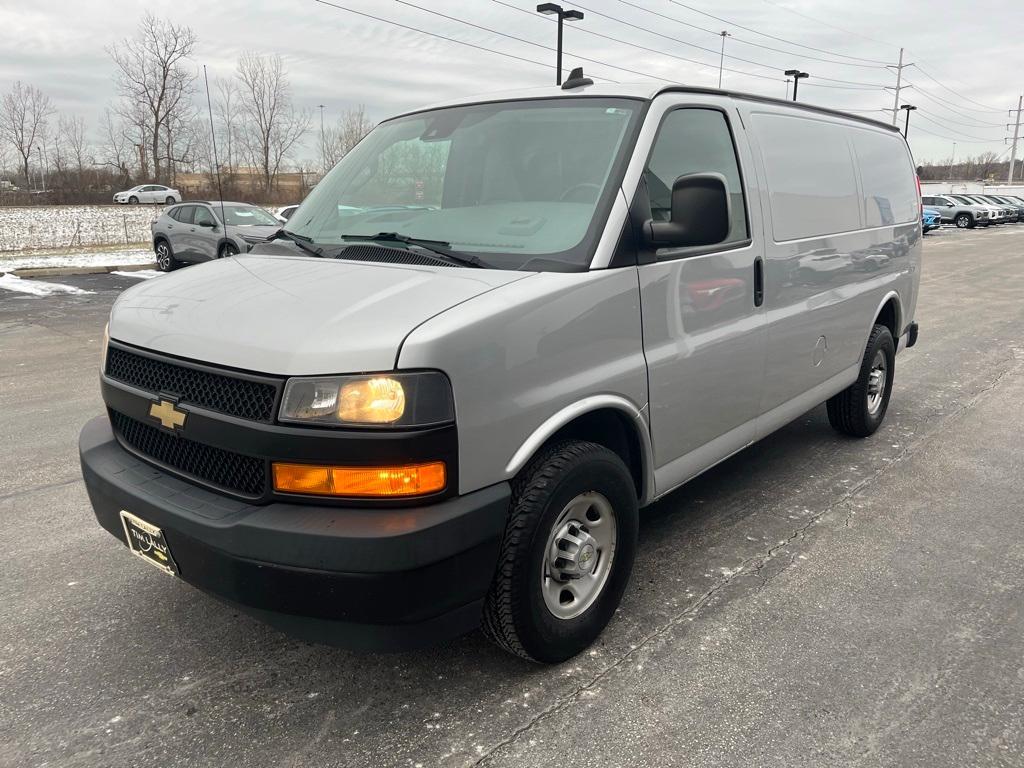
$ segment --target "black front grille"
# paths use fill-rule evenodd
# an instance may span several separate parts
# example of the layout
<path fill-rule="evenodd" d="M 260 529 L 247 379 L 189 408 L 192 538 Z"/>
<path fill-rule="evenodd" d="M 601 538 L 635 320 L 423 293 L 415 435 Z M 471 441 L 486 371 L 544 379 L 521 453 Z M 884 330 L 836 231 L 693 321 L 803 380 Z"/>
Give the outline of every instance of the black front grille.
<path fill-rule="evenodd" d="M 277 387 L 270 383 L 216 373 L 149 357 L 111 346 L 107 354 L 106 374 L 111 378 L 155 394 L 163 392 L 176 395 L 181 401 L 239 418 L 267 423 L 273 422 Z"/>
<path fill-rule="evenodd" d="M 249 497 L 264 496 L 267 483 L 265 462 L 261 459 L 198 443 L 137 421 L 116 411 L 110 410 L 110 418 L 116 432 L 125 444 L 139 453 L 161 464 L 218 487 Z"/>

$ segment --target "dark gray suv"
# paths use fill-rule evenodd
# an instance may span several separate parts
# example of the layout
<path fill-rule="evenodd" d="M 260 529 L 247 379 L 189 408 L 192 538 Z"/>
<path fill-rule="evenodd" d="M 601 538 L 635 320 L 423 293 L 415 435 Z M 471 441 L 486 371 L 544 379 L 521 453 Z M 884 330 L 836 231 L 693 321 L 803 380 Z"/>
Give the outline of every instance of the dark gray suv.
<path fill-rule="evenodd" d="M 266 210 L 250 204 L 231 202 L 192 202 L 167 208 L 151 225 L 154 249 L 158 268 L 162 271 L 170 271 L 184 264 L 211 260 L 246 252 L 256 243 L 265 241 L 281 228 L 280 221 Z"/>

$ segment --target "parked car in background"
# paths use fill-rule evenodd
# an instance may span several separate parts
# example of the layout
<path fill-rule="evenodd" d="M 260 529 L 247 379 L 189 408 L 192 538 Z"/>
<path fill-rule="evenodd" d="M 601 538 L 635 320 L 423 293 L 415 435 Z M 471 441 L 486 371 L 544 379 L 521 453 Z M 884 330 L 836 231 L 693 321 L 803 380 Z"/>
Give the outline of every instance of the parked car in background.
<path fill-rule="evenodd" d="M 254 205 L 234 202 L 213 202 L 203 201 L 178 205 L 165 210 L 151 225 L 157 264 L 161 271 L 170 271 L 185 263 L 193 263 L 231 256 L 248 251 L 254 244 L 265 241 L 279 231 L 281 226 L 277 218 L 267 211 Z"/>
<path fill-rule="evenodd" d="M 155 204 L 164 204 L 169 205 L 181 202 L 182 198 L 178 190 L 164 186 L 150 184 L 152 185 L 139 185 L 128 190 L 117 192 L 113 198 L 114 203 L 123 204 L 138 204 L 142 203 Z"/>
<path fill-rule="evenodd" d="M 295 212 L 299 206 L 295 204 L 280 208 L 276 213 L 276 217 L 283 223 L 287 222 Z"/>
<path fill-rule="evenodd" d="M 1001 224 L 1006 223 L 1010 215 L 1009 209 L 1002 205 L 998 205 L 988 201 L 977 195 L 971 194 L 952 195 L 952 197 L 961 202 L 973 203 L 987 208 L 990 212 L 990 222 L 994 224 Z"/>
<path fill-rule="evenodd" d="M 922 210 L 922 230 L 924 234 L 940 227 L 941 223 L 941 214 L 938 209 L 930 207 L 924 207 Z"/>
<path fill-rule="evenodd" d="M 274 239 L 238 256 L 130 287 L 111 310 L 101 385 L 106 408 L 81 431 L 82 472 L 99 523 L 140 558 L 206 591 L 302 637 L 363 648 L 409 648 L 480 627 L 512 654 L 544 662 L 563 662 L 591 644 L 618 610 L 638 547 L 639 510 L 824 401 L 831 426 L 847 436 L 868 437 L 882 425 L 893 388 L 897 350 L 914 345 L 922 247 L 919 194 L 909 147 L 894 126 L 799 103 L 684 86 L 595 84 L 577 72 L 561 87 L 479 96 L 383 121 L 328 174 Z M 417 172 L 397 174 L 388 159 L 398 152 L 417 161 Z M 180 213 L 153 230 L 166 243 L 182 224 Z M 190 217 L 216 215 L 217 205 L 192 204 Z M 146 595 L 152 601 L 177 587 L 167 582 Z M 111 600 L 125 591 L 112 576 Z"/>
<path fill-rule="evenodd" d="M 1019 222 L 1024 221 L 1024 203 L 1020 202 L 1016 202 L 1005 196 L 988 194 L 974 196 L 990 202 L 991 204 L 1002 206 L 1007 210 L 1009 221 L 1014 222 Z"/>
<path fill-rule="evenodd" d="M 987 206 L 982 206 L 972 202 L 963 202 L 956 199 L 951 195 L 933 195 L 921 197 L 923 205 L 936 208 L 940 211 L 942 222 L 955 224 L 959 228 L 972 228 L 979 225 L 986 226 L 990 223 L 991 212 Z"/>

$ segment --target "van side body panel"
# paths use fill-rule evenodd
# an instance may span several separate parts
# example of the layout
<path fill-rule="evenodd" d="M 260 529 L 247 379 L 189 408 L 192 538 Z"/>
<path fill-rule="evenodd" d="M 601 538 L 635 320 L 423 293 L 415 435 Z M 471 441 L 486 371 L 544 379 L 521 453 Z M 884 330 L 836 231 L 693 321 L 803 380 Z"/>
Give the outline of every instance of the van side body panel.
<path fill-rule="evenodd" d="M 828 115 L 806 114 L 780 106 L 741 103 L 759 175 L 763 180 L 762 205 L 767 214 L 765 232 L 765 302 L 768 343 L 758 436 L 764 435 L 853 383 L 875 315 L 888 294 L 899 297 L 900 334 L 913 318 L 921 250 L 921 226 L 911 158 L 903 140 L 894 133 Z M 875 184 L 874 178 L 887 172 L 894 175 Z M 893 166 L 888 172 L 881 160 Z"/>
<path fill-rule="evenodd" d="M 539 273 L 447 310 L 414 329 L 405 340 L 398 355 L 397 368 L 431 368 L 443 370 L 452 381 L 459 438 L 459 492 L 463 494 L 505 480 L 514 473 L 508 470 L 521 447 L 558 412 L 573 413 L 571 406 L 594 396 L 611 395 L 632 405 L 632 424 L 646 424 L 647 376 L 642 340 L 637 271 L 634 266 L 583 273 Z"/>

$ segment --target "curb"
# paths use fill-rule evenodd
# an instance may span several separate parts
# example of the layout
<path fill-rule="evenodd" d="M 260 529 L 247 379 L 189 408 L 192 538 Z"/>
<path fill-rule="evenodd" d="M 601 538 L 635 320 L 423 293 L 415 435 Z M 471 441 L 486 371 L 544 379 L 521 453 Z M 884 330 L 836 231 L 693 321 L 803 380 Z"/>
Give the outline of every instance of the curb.
<path fill-rule="evenodd" d="M 19 277 L 53 277 L 87 275 L 109 273 L 115 271 L 135 271 L 155 269 L 157 264 L 153 263 L 144 264 L 119 265 L 80 267 L 44 267 L 14 269 L 9 273 Z"/>

